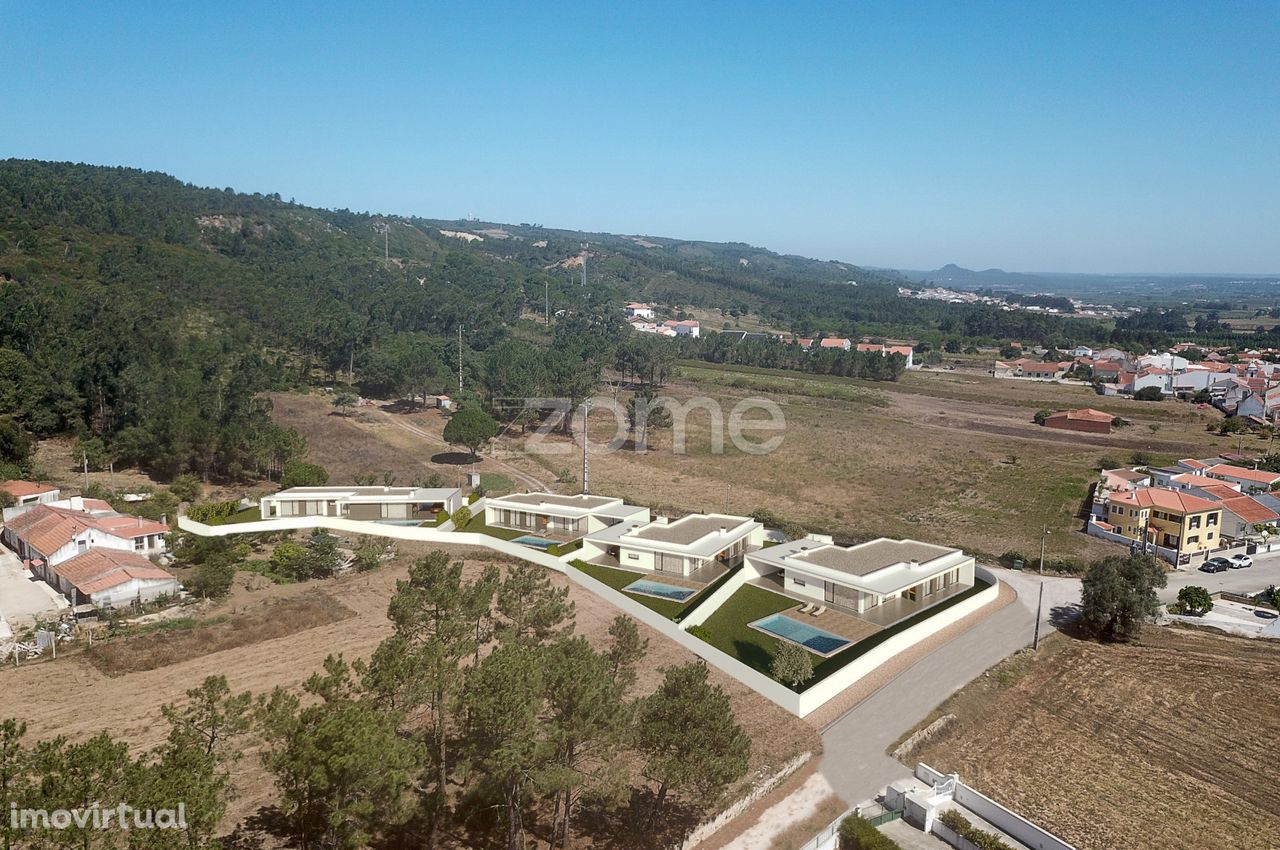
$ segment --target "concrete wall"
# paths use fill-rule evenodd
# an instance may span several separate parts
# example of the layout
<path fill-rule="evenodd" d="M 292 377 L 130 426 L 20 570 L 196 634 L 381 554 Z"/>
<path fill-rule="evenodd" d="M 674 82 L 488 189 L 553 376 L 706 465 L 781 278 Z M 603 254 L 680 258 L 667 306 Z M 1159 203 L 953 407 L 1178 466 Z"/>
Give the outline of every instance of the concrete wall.
<path fill-rule="evenodd" d="M 977 567 L 976 572 L 979 577 L 991 583 L 989 587 L 954 605 L 895 635 L 800 694 L 800 716 L 807 715 L 895 656 L 934 634 L 994 601 L 999 595 L 998 579 L 983 567 Z"/>
<path fill-rule="evenodd" d="M 419 527 L 382 525 L 338 518 L 299 517 L 209 526 L 182 515 L 177 522 L 180 529 L 203 536 L 215 536 L 318 528 L 448 545 L 485 548 L 554 569 L 627 614 L 649 626 L 773 702 L 803 718 L 893 656 L 994 600 L 999 593 L 995 577 L 980 567 L 977 575 L 993 583 L 988 589 L 894 636 L 802 694 L 798 693 L 683 630 L 701 623 L 748 581 L 761 575 L 749 561 L 680 625 L 605 584 L 565 564 L 580 552 L 558 558 L 544 552 L 487 535 Z"/>
<path fill-rule="evenodd" d="M 1076 850 L 1073 846 L 963 783 L 957 781 L 953 798 L 955 802 L 979 816 L 1032 850 Z M 935 783 L 948 777 L 924 763 L 919 763 L 915 771 L 916 778 L 927 783 Z M 939 824 L 935 820 L 935 832 Z"/>

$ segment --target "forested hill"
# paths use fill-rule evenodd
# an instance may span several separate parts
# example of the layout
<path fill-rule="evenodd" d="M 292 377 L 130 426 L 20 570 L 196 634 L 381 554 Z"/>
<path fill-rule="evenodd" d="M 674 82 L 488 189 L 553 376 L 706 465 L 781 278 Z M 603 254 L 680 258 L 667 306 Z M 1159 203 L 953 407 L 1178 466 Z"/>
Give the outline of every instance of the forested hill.
<path fill-rule="evenodd" d="M 459 325 L 465 326 L 466 368 L 483 384 L 486 354 L 505 341 L 551 349 L 558 355 L 603 365 L 623 339 L 619 307 L 630 298 L 723 312 L 726 324 L 748 310 L 776 326 L 805 334 L 1058 338 L 1096 336 L 1099 327 L 900 299 L 896 279 L 847 264 L 784 256 L 751 246 L 559 231 L 536 226 L 431 220 L 307 208 L 273 196 L 195 187 L 163 174 L 130 169 L 14 160 L 0 162 L 0 415 L 34 436 L 66 432 L 81 435 L 95 455 L 145 464 L 168 475 L 185 470 L 232 477 L 272 471 L 298 452 L 296 436 L 277 430 L 254 396 L 263 389 L 332 380 L 350 368 L 367 383 L 438 392 L 448 387 Z M 545 363 L 542 373 L 561 376 L 561 383 L 542 388 L 573 394 L 591 376 L 566 376 L 566 364 Z M 542 312 L 545 294 L 563 317 L 548 330 L 529 317 Z M 0 464 L 20 457 L 0 428 Z M 583 257 L 589 268 L 585 287 L 580 276 Z"/>

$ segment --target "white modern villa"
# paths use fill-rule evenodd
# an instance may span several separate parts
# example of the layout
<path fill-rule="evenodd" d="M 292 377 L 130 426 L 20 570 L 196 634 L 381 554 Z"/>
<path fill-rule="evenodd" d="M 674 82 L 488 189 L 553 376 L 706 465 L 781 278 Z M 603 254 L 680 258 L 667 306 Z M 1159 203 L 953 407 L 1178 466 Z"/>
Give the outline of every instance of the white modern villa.
<path fill-rule="evenodd" d="M 315 516 L 335 517 L 356 520 L 396 522 L 419 522 L 435 518 L 439 511 L 446 510 L 452 513 L 466 503 L 460 488 L 429 488 L 362 486 L 325 486 L 321 487 L 294 487 L 260 498 L 260 511 L 263 519 Z"/>
<path fill-rule="evenodd" d="M 581 494 L 577 495 L 562 495 L 540 492 L 535 492 L 488 498 L 485 503 L 485 524 L 494 527 L 528 532 L 561 540 L 574 540 L 625 521 L 646 522 L 650 519 L 649 509 L 625 504 L 622 499 Z"/>
<path fill-rule="evenodd" d="M 975 558 L 960 550 L 911 540 L 877 539 L 847 548 L 807 537 L 750 553 L 747 560 L 756 573 L 786 595 L 839 608 L 884 625 L 926 609 L 974 586 Z"/>
<path fill-rule="evenodd" d="M 708 571 L 717 573 L 741 563 L 748 552 L 759 548 L 765 541 L 765 530 L 762 524 L 750 518 L 720 514 L 687 516 L 671 522 L 662 516 L 652 521 L 633 521 L 619 524 L 587 535 L 580 555 L 584 560 L 611 563 L 625 569 L 659 572 L 683 577 L 700 576 L 711 578 Z"/>

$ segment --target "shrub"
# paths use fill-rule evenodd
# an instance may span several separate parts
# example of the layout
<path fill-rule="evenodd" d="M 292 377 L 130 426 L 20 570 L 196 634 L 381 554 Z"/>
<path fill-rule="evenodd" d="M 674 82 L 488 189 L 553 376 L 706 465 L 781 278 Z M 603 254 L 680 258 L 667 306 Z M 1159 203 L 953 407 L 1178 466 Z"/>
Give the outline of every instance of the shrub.
<path fill-rule="evenodd" d="M 838 833 L 840 841 L 839 845 L 842 850 L 901 850 L 901 846 L 880 832 L 865 819 L 856 814 L 850 814 L 841 822 Z"/>
<path fill-rule="evenodd" d="M 1052 415 L 1052 411 L 1047 409 L 1039 409 L 1033 416 L 1033 422 L 1038 425 L 1044 425 L 1048 417 Z"/>
<path fill-rule="evenodd" d="M 451 516 L 448 510 L 441 509 L 436 516 L 436 524 L 441 525 L 447 522 Z"/>
<path fill-rule="evenodd" d="M 710 642 L 712 638 L 712 633 L 705 625 L 695 625 L 690 627 L 686 630 L 688 634 L 706 642 Z"/>
<path fill-rule="evenodd" d="M 218 525 L 223 524 L 239 511 L 239 504 L 235 501 L 227 501 L 193 505 L 189 508 L 187 514 L 190 519 L 209 525 Z"/>
<path fill-rule="evenodd" d="M 553 543 L 548 545 L 545 551 L 550 555 L 554 557 L 559 557 L 562 553 L 560 546 L 557 544 Z"/>
<path fill-rule="evenodd" d="M 6 508 L 14 506 L 16 502 L 16 498 L 13 495 L 6 491 L 0 491 L 0 508 Z"/>
<path fill-rule="evenodd" d="M 462 530 L 472 521 L 472 513 L 469 507 L 463 506 L 458 509 L 453 515 L 455 529 Z"/>
<path fill-rule="evenodd" d="M 202 563 L 195 567 L 193 573 L 185 583 L 186 589 L 194 595 L 209 598 L 215 598 L 223 596 L 230 590 L 234 577 L 236 569 L 234 564 L 218 560 Z"/>
<path fill-rule="evenodd" d="M 958 835 L 971 843 L 980 850 L 1013 850 L 1013 848 L 996 835 L 974 827 L 962 813 L 955 809 L 949 809 L 939 816 L 939 821 L 952 830 Z"/>
<path fill-rule="evenodd" d="M 192 473 L 184 473 L 176 478 L 169 486 L 171 491 L 180 501 L 193 502 L 200 498 L 202 487 L 200 479 Z"/>
<path fill-rule="evenodd" d="M 1144 387 L 1133 393 L 1133 399 L 1141 401 L 1161 401 L 1163 398 L 1163 391 L 1158 387 Z"/>

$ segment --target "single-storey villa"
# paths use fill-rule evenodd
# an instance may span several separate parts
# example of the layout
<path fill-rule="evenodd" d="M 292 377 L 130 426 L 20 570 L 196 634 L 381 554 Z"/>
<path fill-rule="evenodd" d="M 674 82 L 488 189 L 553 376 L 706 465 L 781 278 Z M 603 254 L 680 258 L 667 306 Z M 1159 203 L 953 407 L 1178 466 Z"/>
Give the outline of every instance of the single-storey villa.
<path fill-rule="evenodd" d="M 260 498 L 260 511 L 263 519 L 311 516 L 323 516 L 357 520 L 415 522 L 432 519 L 443 509 L 452 513 L 465 504 L 460 488 L 431 488 L 364 486 L 324 486 L 320 487 L 294 487 Z"/>
<path fill-rule="evenodd" d="M 573 540 L 628 520 L 636 522 L 649 522 L 650 516 L 649 509 L 625 504 L 622 499 L 582 494 L 568 495 L 537 492 L 489 498 L 485 504 L 485 522 L 487 526 L 530 532 L 565 540 Z"/>
<path fill-rule="evenodd" d="M 587 535 L 583 544 L 582 557 L 587 560 L 603 558 L 625 569 L 645 570 L 710 580 L 727 568 L 737 566 L 749 552 L 764 545 L 765 529 L 761 523 L 747 517 L 718 514 L 694 514 L 673 521 L 661 516 L 653 521 L 630 521 Z"/>
<path fill-rule="evenodd" d="M 961 550 L 917 541 L 882 538 L 847 547 L 805 538 L 750 553 L 749 563 L 760 575 L 781 574 L 782 590 L 789 595 L 843 608 L 853 613 L 862 614 L 890 604 L 899 609 L 888 620 L 896 620 L 899 614 L 911 615 L 975 585 L 975 559 Z"/>

